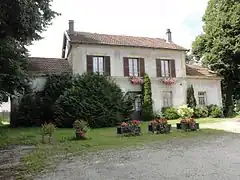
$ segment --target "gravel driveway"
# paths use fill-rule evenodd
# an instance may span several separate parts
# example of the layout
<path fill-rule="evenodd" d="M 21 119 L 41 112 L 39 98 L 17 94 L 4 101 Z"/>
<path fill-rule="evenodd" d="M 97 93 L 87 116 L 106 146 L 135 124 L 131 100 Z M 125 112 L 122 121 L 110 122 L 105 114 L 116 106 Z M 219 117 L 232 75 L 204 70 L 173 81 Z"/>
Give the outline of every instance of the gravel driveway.
<path fill-rule="evenodd" d="M 41 180 L 124 180 L 229 180 L 235 180 L 240 179 L 240 134 L 230 134 L 217 137 L 210 137 L 206 138 L 200 137 L 196 139 L 180 140 L 173 140 L 168 142 L 145 146 L 140 148 L 105 151 L 97 153 L 93 153 L 83 157 L 75 158 L 71 160 L 65 161 L 58 165 L 57 169 L 53 172 L 36 179 Z"/>

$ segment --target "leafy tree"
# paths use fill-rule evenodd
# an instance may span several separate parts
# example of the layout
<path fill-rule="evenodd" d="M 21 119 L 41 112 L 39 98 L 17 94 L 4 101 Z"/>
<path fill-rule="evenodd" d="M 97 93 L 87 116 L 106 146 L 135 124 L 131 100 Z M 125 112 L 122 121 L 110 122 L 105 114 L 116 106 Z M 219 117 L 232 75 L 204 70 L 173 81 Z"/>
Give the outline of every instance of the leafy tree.
<path fill-rule="evenodd" d="M 240 76 L 240 56 L 239 58 L 240 50 L 240 4 L 239 0 L 209 0 L 207 8 L 203 17 L 204 24 L 203 29 L 204 33 L 198 36 L 195 40 L 192 45 L 193 53 L 197 59 L 203 58 L 203 64 L 219 74 L 224 77 L 223 84 L 223 89 L 224 101 L 226 112 L 225 114 L 230 115 L 232 114 L 233 104 L 233 96 L 238 97 L 240 92 L 236 90 L 239 88 Z"/>
<path fill-rule="evenodd" d="M 152 96 L 151 85 L 151 81 L 148 75 L 149 74 L 145 74 L 144 76 L 143 93 L 143 119 L 146 121 L 151 120 L 151 119 L 153 115 L 153 108 L 152 104 L 153 106 Z"/>
<path fill-rule="evenodd" d="M 15 95 L 19 93 L 22 94 L 26 88 L 27 78 L 26 69 L 27 65 L 27 61 L 26 59 L 28 55 L 26 47 L 27 45 L 31 44 L 32 41 L 41 39 L 41 33 L 51 24 L 51 20 L 58 14 L 52 10 L 50 4 L 53 0 L 33 0 L 29 1 L 23 0 L 0 0 L 0 20 L 1 24 L 0 29 L 0 102 L 3 100 L 4 96 Z"/>
<path fill-rule="evenodd" d="M 187 88 L 187 103 L 188 107 L 195 108 L 196 106 L 196 100 L 194 94 L 194 89 L 192 84 L 191 86 Z"/>

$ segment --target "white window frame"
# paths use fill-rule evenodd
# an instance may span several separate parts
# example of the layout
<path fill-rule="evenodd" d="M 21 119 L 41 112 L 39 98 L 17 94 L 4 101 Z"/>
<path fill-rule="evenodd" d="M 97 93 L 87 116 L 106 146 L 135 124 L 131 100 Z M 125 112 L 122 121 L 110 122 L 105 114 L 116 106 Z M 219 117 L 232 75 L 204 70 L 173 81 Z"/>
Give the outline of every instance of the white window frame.
<path fill-rule="evenodd" d="M 204 105 L 202 106 L 207 105 L 207 96 L 206 91 L 199 91 L 198 94 L 198 104 L 200 105 Z"/>
<path fill-rule="evenodd" d="M 163 107 L 168 107 L 173 106 L 173 95 L 172 91 L 162 91 L 162 98 L 163 102 L 162 100 L 163 104 Z"/>
<path fill-rule="evenodd" d="M 139 77 L 140 73 L 140 69 L 139 60 L 138 58 L 128 58 L 129 72 L 129 76 L 132 76 Z"/>
<path fill-rule="evenodd" d="M 100 73 L 98 74 L 103 75 L 105 71 L 104 64 L 104 57 L 102 56 L 93 56 L 93 72 L 96 73 Z"/>

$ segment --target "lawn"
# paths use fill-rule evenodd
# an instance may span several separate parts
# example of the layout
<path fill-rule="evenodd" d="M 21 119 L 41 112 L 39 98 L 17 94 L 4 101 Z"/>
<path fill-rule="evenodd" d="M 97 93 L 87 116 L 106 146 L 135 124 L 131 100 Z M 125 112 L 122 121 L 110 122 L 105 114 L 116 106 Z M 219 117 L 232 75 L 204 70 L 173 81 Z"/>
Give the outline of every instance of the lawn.
<path fill-rule="evenodd" d="M 47 167 L 50 167 L 58 161 L 65 158 L 78 155 L 82 155 L 89 152 L 94 151 L 107 149 L 114 148 L 120 148 L 132 146 L 139 146 L 156 141 L 165 141 L 173 139 L 192 138 L 200 136 L 220 135 L 224 133 L 223 131 L 206 129 L 201 130 L 198 132 L 181 132 L 174 129 L 170 134 L 158 135 L 147 134 L 147 122 L 145 122 L 141 125 L 142 129 L 143 135 L 135 137 L 118 137 L 116 134 L 116 128 L 109 128 L 95 129 L 91 130 L 88 134 L 88 140 L 83 141 L 79 141 L 73 140 L 74 134 L 74 129 L 57 129 L 54 135 L 52 144 L 42 144 L 41 141 L 40 128 L 18 128 L 14 129 L 3 127 L 0 128 L 0 147 L 1 148 L 11 145 L 19 145 L 26 144 L 24 145 L 32 144 L 36 146 L 36 149 L 32 152 L 24 156 L 21 160 L 22 164 L 21 169 L 21 174 L 30 173 L 30 174 L 41 171 Z M 214 121 L 207 119 L 200 119 L 196 122 L 202 123 L 205 122 Z M 168 121 L 172 124 L 175 124 L 177 121 Z"/>

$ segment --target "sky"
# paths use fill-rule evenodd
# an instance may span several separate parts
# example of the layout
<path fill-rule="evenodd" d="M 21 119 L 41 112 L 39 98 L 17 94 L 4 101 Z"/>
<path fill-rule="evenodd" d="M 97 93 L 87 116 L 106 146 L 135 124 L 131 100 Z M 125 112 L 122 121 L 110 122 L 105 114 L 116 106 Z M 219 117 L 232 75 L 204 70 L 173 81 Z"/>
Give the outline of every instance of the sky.
<path fill-rule="evenodd" d="M 165 38 L 166 29 L 170 28 L 172 32 L 172 36 L 173 42 L 183 46 L 184 47 L 190 49 L 192 41 L 202 32 L 202 22 L 201 20 L 207 6 L 208 0 L 54 0 L 52 4 L 52 9 L 62 14 L 54 19 L 52 25 L 48 27 L 46 31 L 41 34 L 45 38 L 35 42 L 28 48 L 31 56 L 50 57 L 61 57 L 62 44 L 64 31 L 68 29 L 68 20 L 74 20 L 75 24 L 74 25 L 76 31 L 81 31 L 97 33 L 126 35 Z"/>

